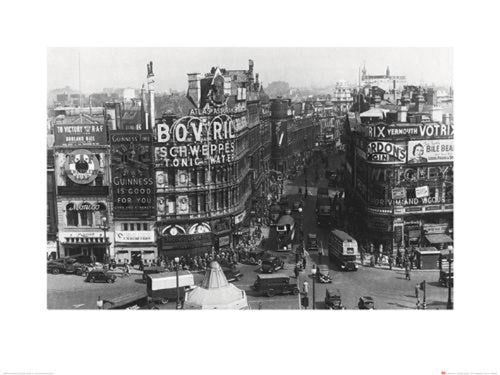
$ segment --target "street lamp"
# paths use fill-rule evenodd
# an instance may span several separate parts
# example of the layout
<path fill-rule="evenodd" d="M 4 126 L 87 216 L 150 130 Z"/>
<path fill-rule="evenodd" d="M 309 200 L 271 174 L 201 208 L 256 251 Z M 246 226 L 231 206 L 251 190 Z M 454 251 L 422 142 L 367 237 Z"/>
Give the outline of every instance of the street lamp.
<path fill-rule="evenodd" d="M 313 265 L 313 268 L 311 270 L 313 278 L 313 302 L 312 300 L 313 311 L 315 308 L 315 286 L 316 276 L 317 268 L 316 270 L 315 265 Z"/>
<path fill-rule="evenodd" d="M 453 309 L 453 305 L 451 293 L 451 284 L 452 280 L 451 278 L 452 272 L 451 265 L 453 261 L 452 252 L 452 247 L 450 246 L 447 248 L 449 249 L 448 258 L 448 283 L 447 281 L 448 287 L 448 296 L 447 309 Z"/>
<path fill-rule="evenodd" d="M 176 305 L 176 309 L 180 309 L 180 305 L 179 286 L 179 275 L 178 271 L 179 265 L 179 257 L 175 257 L 174 260 L 175 264 L 176 276 L 176 290 L 177 296 Z"/>
<path fill-rule="evenodd" d="M 104 240 L 105 245 L 106 249 L 105 250 L 106 256 L 109 261 L 110 258 L 109 249 L 109 245 L 107 240 L 106 231 L 110 229 L 109 225 L 108 227 L 107 224 L 107 219 L 106 217 L 102 217 L 101 222 L 102 224 L 98 227 L 103 230 Z"/>

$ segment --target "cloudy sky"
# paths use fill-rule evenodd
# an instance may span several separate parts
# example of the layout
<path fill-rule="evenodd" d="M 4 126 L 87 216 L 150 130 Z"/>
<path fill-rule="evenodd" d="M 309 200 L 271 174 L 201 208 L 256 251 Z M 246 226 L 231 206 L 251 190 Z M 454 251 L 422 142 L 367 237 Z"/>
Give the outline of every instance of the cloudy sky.
<path fill-rule="evenodd" d="M 146 79 L 146 64 L 153 60 L 157 91 L 164 91 L 170 89 L 184 91 L 187 87 L 187 72 L 207 73 L 213 65 L 231 69 L 247 69 L 249 59 L 254 59 L 254 71 L 260 74 L 260 78 L 265 86 L 273 81 L 282 80 L 295 87 L 320 87 L 332 84 L 339 80 L 357 82 L 359 67 L 366 63 L 368 74 L 384 74 L 388 65 L 393 75 L 406 75 L 409 83 L 432 83 L 448 86 L 452 84 L 453 70 L 453 48 L 274 48 L 137 48 L 51 48 L 47 49 L 48 90 L 69 86 L 74 89 L 79 88 L 79 55 L 80 57 L 80 74 L 82 91 L 86 93 L 98 92 L 105 88 L 116 88 L 127 87 L 140 88 Z"/>

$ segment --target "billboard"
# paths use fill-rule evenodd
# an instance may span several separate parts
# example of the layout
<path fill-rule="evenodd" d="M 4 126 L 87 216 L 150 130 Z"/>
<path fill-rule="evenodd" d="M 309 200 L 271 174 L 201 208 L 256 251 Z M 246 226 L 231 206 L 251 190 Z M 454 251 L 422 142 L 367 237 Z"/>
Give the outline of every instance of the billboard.
<path fill-rule="evenodd" d="M 114 211 L 115 217 L 124 218 L 151 217 L 155 216 L 154 188 L 154 178 L 152 162 L 152 133 L 145 131 L 125 131 L 119 130 L 110 132 L 111 150 L 111 167 Z"/>
<path fill-rule="evenodd" d="M 154 152 L 155 167 L 159 168 L 166 167 L 185 167 L 220 164 L 227 163 L 233 161 L 235 150 L 236 125 L 230 116 L 223 114 L 212 118 L 188 116 L 181 118 L 171 125 L 163 123 L 157 125 L 157 143 Z"/>
<path fill-rule="evenodd" d="M 449 139 L 424 140 L 408 141 L 408 164 L 414 164 L 440 162 L 453 162 L 453 148 L 454 150 L 453 140 Z"/>
<path fill-rule="evenodd" d="M 89 146 L 107 145 L 105 129 L 105 125 L 99 124 L 56 124 L 54 128 L 55 137 L 54 146 L 70 147 Z"/>
<path fill-rule="evenodd" d="M 425 124 L 405 125 L 391 125 L 379 124 L 365 127 L 365 133 L 368 137 L 381 139 L 386 138 L 404 137 L 423 138 L 453 137 L 454 133 L 454 126 L 450 124 L 434 123 L 429 123 Z"/>
<path fill-rule="evenodd" d="M 375 141 L 369 143 L 367 147 L 367 160 L 374 163 L 405 163 L 407 156 L 407 151 L 405 145 L 401 145 L 391 142 Z"/>

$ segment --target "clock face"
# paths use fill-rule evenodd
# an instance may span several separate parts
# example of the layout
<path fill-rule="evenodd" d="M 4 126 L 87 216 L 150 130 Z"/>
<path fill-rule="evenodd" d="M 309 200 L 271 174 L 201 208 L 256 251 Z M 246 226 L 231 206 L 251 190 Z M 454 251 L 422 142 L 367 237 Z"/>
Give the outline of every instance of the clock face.
<path fill-rule="evenodd" d="M 97 177 L 99 169 L 99 164 L 97 159 L 94 154 L 87 150 L 80 149 L 74 151 L 67 155 L 64 167 L 67 176 L 74 182 L 80 184 L 89 184 Z"/>

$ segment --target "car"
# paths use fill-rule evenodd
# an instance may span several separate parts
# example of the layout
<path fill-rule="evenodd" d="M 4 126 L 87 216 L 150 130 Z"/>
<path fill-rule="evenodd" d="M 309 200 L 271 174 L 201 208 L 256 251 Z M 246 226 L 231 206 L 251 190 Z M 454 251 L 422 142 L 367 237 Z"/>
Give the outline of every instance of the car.
<path fill-rule="evenodd" d="M 231 282 L 238 281 L 243 275 L 240 271 L 235 268 L 233 268 L 223 267 L 222 269 L 225 276 L 228 282 Z"/>
<path fill-rule="evenodd" d="M 325 304 L 328 309 L 338 310 L 342 309 L 346 308 L 342 305 L 340 293 L 338 289 L 331 288 L 327 288 L 325 294 Z"/>
<path fill-rule="evenodd" d="M 79 275 L 84 274 L 86 267 L 78 262 L 73 258 L 65 257 L 67 258 L 61 258 L 56 260 L 52 260 L 47 263 L 47 272 L 52 274 L 69 273 L 73 273 Z"/>
<path fill-rule="evenodd" d="M 318 243 L 317 234 L 315 233 L 308 233 L 307 238 L 307 250 L 310 251 L 317 251 L 318 249 Z"/>
<path fill-rule="evenodd" d="M 283 269 L 284 265 L 284 261 L 281 258 L 272 256 L 262 260 L 261 269 L 263 273 L 272 273 L 281 269 Z"/>
<path fill-rule="evenodd" d="M 451 274 L 446 270 L 441 270 L 440 273 L 439 280 L 439 284 L 442 286 L 448 287 L 449 286 L 453 287 L 453 269 L 451 273 Z"/>
<path fill-rule="evenodd" d="M 370 296 L 364 296 L 359 298 L 358 307 L 360 309 L 364 309 L 371 310 L 375 309 L 375 306 L 373 298 Z"/>
<path fill-rule="evenodd" d="M 290 282 L 290 276 L 284 274 L 280 274 L 262 275 L 258 275 L 257 279 L 254 284 L 253 288 L 257 293 L 267 295 L 268 297 L 272 297 L 278 294 L 289 294 L 298 295 L 300 291 L 297 284 Z"/>
<path fill-rule="evenodd" d="M 101 282 L 114 283 L 116 280 L 116 275 L 112 274 L 107 271 L 98 269 L 94 269 L 89 272 L 85 280 L 87 282 Z"/>

